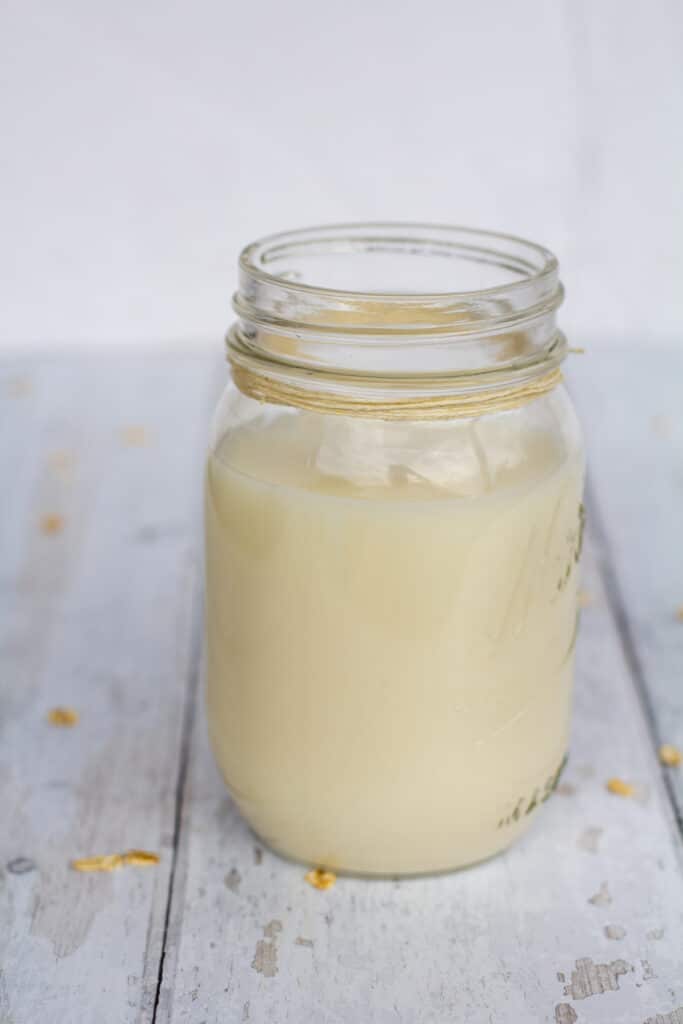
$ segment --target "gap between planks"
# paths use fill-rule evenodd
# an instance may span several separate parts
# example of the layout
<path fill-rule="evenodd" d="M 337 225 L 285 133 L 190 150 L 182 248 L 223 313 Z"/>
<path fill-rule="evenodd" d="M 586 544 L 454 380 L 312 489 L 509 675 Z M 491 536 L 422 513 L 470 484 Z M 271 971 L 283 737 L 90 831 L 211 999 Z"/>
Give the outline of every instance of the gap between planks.
<path fill-rule="evenodd" d="M 204 561 L 202 548 L 198 571 L 195 576 L 191 630 L 187 675 L 187 686 L 183 711 L 180 751 L 175 787 L 172 851 L 163 926 L 161 947 L 154 988 L 154 999 L 149 1024 L 158 1024 L 160 1017 L 164 975 L 169 965 L 169 942 L 174 898 L 184 893 L 184 886 L 175 887 L 183 830 L 184 810 L 188 793 L 188 776 L 198 701 L 202 698 L 201 687 L 203 656 L 204 618 Z M 225 358 L 211 358 L 210 363 L 212 368 L 207 406 L 211 416 L 226 384 Z M 147 1003 L 142 998 L 140 1018 L 143 1023 Z M 196 522 L 198 531 L 203 535 L 203 514 Z M 169 987 L 173 988 L 173 978 Z"/>
<path fill-rule="evenodd" d="M 164 915 L 161 950 L 157 973 L 151 1024 L 156 1024 L 158 1017 L 173 902 L 181 833 L 192 738 L 197 709 L 197 701 L 201 699 L 200 686 L 203 637 L 203 573 L 199 573 L 196 581 L 191 622 L 191 645 L 188 663 L 188 682 L 183 711 L 180 752 L 175 788 L 173 833 L 171 862 L 168 880 L 166 905 Z"/>
<path fill-rule="evenodd" d="M 585 491 L 585 500 L 598 553 L 598 569 L 602 578 L 609 607 L 612 614 L 628 670 L 658 765 L 658 776 L 663 785 L 673 822 L 674 844 L 683 866 L 683 852 L 679 841 L 683 838 L 683 816 L 677 805 L 676 796 L 670 775 L 663 770 L 658 753 L 662 739 L 659 735 L 655 715 L 644 672 L 631 626 L 608 533 L 601 512 L 600 503 L 589 471 Z"/>

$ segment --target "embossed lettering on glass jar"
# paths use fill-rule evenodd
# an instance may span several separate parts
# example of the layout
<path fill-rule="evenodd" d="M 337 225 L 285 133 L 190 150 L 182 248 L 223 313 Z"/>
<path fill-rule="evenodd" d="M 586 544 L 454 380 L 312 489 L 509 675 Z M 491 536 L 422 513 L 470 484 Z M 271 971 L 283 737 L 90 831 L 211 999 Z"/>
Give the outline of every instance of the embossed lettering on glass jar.
<path fill-rule="evenodd" d="M 268 238 L 244 249 L 228 351 L 233 375 L 216 412 L 206 482 L 208 725 L 217 762 L 245 818 L 266 843 L 289 857 L 341 871 L 384 875 L 445 871 L 500 852 L 530 824 L 557 782 L 567 751 L 576 620 L 577 564 L 581 544 L 584 465 L 580 430 L 559 374 L 567 343 L 555 324 L 562 293 L 556 260 L 547 250 L 519 239 L 467 229 L 407 224 L 365 224 L 306 230 Z"/>

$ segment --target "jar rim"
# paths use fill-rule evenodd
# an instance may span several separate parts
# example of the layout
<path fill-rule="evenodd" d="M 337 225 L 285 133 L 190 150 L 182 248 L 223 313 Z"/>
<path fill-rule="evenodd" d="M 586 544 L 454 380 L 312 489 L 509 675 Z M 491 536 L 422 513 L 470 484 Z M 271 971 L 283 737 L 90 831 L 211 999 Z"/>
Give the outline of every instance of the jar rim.
<path fill-rule="evenodd" d="M 541 286 L 550 279 L 557 282 L 558 260 L 548 248 L 516 235 L 466 226 L 421 222 L 381 221 L 360 221 L 317 226 L 280 232 L 265 236 L 245 246 L 239 256 L 240 269 L 246 277 L 267 286 L 285 287 L 290 296 L 299 293 L 324 297 L 384 302 L 474 301 L 488 297 L 505 298 L 530 287 Z M 489 264 L 516 274 L 516 278 L 477 288 L 420 289 L 414 288 L 342 288 L 300 280 L 290 272 L 276 273 L 264 268 L 265 264 L 293 250 L 324 245 L 332 252 L 335 245 L 377 246 L 403 244 L 410 255 L 424 255 L 429 246 L 440 245 L 443 251 L 439 255 L 449 255 Z M 490 247 L 496 243 L 500 246 L 498 250 Z"/>
<path fill-rule="evenodd" d="M 566 344 L 554 318 L 564 294 L 555 256 L 544 247 L 513 235 L 471 228 L 419 223 L 362 222 L 301 229 L 270 235 L 246 247 L 239 256 L 239 287 L 232 301 L 238 319 L 227 337 L 232 365 L 289 380 L 313 375 L 329 384 L 333 376 L 344 382 L 382 380 L 390 387 L 404 380 L 439 381 L 454 389 L 486 376 L 486 381 L 528 379 L 553 372 L 565 356 Z M 422 281 L 427 285 L 420 291 L 414 286 Z"/>

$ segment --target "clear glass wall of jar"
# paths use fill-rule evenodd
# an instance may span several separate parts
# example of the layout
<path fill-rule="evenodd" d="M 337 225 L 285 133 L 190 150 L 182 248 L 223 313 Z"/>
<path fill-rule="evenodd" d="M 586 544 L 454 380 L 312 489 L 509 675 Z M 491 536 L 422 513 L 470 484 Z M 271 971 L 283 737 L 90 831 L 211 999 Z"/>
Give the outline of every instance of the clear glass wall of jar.
<path fill-rule="evenodd" d="M 443 871 L 475 862 L 504 849 L 531 823 L 555 786 L 567 753 L 576 620 L 577 564 L 581 543 L 584 464 L 580 431 L 558 370 L 567 346 L 555 320 L 562 293 L 556 260 L 547 250 L 519 239 L 466 229 L 404 224 L 367 224 L 315 229 L 271 237 L 244 249 L 234 304 L 239 319 L 227 338 L 232 377 L 216 412 L 206 480 L 207 657 L 209 730 L 218 765 L 244 816 L 264 842 L 289 857 L 342 872 L 388 875 Z"/>

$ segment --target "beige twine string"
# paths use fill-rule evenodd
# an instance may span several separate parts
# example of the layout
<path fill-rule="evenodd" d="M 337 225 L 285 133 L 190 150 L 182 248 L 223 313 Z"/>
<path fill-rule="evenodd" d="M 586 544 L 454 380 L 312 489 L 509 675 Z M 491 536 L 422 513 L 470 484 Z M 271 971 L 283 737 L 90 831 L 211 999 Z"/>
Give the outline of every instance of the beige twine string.
<path fill-rule="evenodd" d="M 434 395 L 418 397 L 398 397 L 387 400 L 369 400 L 335 393 L 318 391 L 288 383 L 247 368 L 230 358 L 234 382 L 242 393 L 263 403 L 292 406 L 319 413 L 387 420 L 432 420 L 476 417 L 489 413 L 517 408 L 553 390 L 562 380 L 561 370 L 556 368 L 534 379 L 506 387 L 445 395 Z"/>

